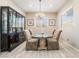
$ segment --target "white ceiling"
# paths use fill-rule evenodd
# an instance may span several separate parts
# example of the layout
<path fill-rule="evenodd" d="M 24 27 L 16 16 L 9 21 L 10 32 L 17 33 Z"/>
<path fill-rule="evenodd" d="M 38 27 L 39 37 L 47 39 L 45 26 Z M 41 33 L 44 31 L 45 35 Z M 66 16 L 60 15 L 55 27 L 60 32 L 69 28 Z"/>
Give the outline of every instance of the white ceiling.
<path fill-rule="evenodd" d="M 42 0 L 41 5 L 41 11 L 44 12 L 58 12 L 62 7 L 68 0 Z M 39 0 L 14 0 L 17 4 L 18 6 L 22 8 L 25 12 L 39 12 L 40 8 L 39 6 L 40 6 Z"/>

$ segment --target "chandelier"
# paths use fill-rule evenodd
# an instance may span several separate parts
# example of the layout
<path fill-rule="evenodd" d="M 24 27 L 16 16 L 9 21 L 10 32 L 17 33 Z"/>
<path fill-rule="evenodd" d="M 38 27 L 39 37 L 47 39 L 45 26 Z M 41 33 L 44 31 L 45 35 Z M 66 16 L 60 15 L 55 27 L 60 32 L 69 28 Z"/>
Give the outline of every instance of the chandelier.
<path fill-rule="evenodd" d="M 45 16 L 42 12 L 41 8 L 41 4 L 42 0 L 39 0 L 39 12 L 35 15 L 40 18 L 40 19 Z"/>

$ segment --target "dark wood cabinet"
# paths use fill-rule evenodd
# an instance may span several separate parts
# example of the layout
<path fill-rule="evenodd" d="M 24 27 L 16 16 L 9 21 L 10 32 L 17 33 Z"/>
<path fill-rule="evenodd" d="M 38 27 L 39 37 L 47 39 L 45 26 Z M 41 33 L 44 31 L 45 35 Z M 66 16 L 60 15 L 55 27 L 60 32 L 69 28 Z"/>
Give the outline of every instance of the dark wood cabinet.
<path fill-rule="evenodd" d="M 0 53 L 1 51 L 1 16 L 0 18 Z M 1 15 L 1 7 L 0 9 L 0 17 Z"/>
<path fill-rule="evenodd" d="M 24 33 L 25 22 L 24 24 L 25 20 L 25 17 L 13 9 L 7 6 L 1 6 L 0 9 L 0 38 L 1 42 L 0 40 L 1 46 L 0 44 L 1 48 L 1 51 L 8 51 L 6 50 L 10 51 L 16 47 L 20 44 L 25 40 L 24 38 L 23 31 Z"/>

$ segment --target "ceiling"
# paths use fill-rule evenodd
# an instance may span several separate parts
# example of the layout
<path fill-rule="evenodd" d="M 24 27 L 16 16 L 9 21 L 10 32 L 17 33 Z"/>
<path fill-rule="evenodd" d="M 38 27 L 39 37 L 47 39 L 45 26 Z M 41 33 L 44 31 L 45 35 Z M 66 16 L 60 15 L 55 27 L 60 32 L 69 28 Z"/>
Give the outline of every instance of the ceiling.
<path fill-rule="evenodd" d="M 41 11 L 44 12 L 58 12 L 68 0 L 42 0 L 41 3 Z M 18 6 L 22 8 L 25 12 L 39 12 L 40 10 L 40 4 L 39 0 L 14 0 L 17 4 Z"/>

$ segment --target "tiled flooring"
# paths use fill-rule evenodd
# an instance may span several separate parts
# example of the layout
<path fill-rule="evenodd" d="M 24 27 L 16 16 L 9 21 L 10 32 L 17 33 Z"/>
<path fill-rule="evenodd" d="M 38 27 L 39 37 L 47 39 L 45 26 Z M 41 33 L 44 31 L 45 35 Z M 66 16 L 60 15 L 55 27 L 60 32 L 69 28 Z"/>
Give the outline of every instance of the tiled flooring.
<path fill-rule="evenodd" d="M 56 50 L 46 51 L 47 50 L 39 51 L 27 51 L 25 50 L 25 46 L 26 42 L 23 43 L 12 51 L 10 52 L 4 52 L 0 53 L 0 57 L 3 58 L 3 57 L 6 58 L 6 57 L 10 58 L 14 57 L 12 58 L 28 58 L 26 57 L 31 58 L 78 58 L 79 56 L 79 50 L 73 47 L 69 44 L 63 41 L 61 41 L 60 44 L 60 50 Z"/>

